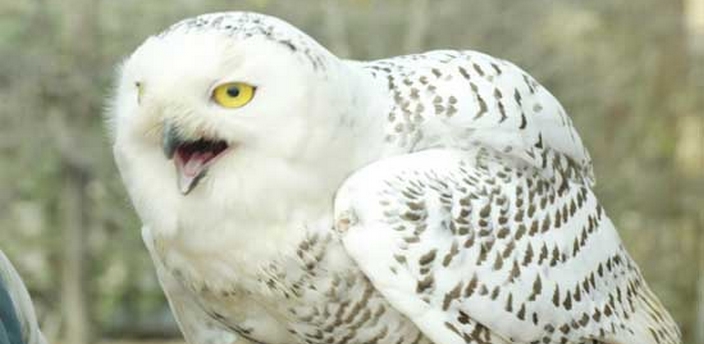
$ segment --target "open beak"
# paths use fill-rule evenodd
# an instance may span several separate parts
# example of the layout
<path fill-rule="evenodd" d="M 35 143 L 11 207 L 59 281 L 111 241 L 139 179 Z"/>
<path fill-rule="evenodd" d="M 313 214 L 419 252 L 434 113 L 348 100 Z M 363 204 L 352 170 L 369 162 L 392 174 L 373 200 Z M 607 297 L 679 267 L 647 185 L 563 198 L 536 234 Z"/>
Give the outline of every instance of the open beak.
<path fill-rule="evenodd" d="M 196 140 L 185 140 L 180 134 L 178 130 L 169 120 L 164 122 L 162 146 L 164 154 L 168 160 L 173 159 L 176 170 L 177 178 L 177 186 L 179 190 L 183 195 L 187 195 L 196 187 L 198 183 L 206 174 L 209 166 L 213 164 L 229 147 L 229 144 L 223 140 L 204 138 L 200 138 Z"/>

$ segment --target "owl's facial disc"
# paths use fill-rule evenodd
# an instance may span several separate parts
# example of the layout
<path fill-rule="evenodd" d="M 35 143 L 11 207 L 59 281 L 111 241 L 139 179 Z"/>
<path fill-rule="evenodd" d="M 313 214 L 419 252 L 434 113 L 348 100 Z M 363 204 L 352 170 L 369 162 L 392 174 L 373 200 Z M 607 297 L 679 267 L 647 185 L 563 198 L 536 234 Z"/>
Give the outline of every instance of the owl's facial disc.
<path fill-rule="evenodd" d="M 167 159 L 173 159 L 176 170 L 177 178 L 177 185 L 181 194 L 186 195 L 191 192 L 205 175 L 209 167 L 213 164 L 231 148 L 230 144 L 223 140 L 205 138 L 201 138 L 196 140 L 185 140 L 180 137 L 177 132 L 166 124 L 164 132 L 163 148 Z"/>

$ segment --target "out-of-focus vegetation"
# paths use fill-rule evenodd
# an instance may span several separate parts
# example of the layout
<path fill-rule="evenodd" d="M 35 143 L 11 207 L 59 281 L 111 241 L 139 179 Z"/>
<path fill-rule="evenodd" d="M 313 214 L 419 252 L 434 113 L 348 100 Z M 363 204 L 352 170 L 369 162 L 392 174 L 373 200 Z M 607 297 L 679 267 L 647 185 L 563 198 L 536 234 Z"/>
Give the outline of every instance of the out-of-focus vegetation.
<path fill-rule="evenodd" d="M 340 56 L 358 59 L 372 59 L 438 48 L 475 49 L 511 60 L 530 72 L 561 100 L 573 118 L 596 163 L 597 192 L 651 286 L 680 323 L 687 343 L 704 343 L 704 13 L 704 0 L 573 1 L 537 0 L 202 0 L 0 0 L 0 233 L 0 247 L 12 258 L 30 287 L 47 337 L 67 343 L 82 344 L 103 337 L 178 336 L 140 238 L 139 225 L 123 190 L 111 156 L 109 137 L 103 121 L 103 108 L 117 64 L 151 34 L 180 19 L 207 11 L 254 10 L 282 17 L 312 35 Z"/>

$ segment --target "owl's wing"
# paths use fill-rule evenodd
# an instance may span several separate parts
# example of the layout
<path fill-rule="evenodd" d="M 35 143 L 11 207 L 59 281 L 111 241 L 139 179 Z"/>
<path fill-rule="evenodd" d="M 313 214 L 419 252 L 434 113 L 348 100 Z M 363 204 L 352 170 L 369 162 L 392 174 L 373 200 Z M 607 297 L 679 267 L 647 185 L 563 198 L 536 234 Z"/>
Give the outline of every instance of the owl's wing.
<path fill-rule="evenodd" d="M 394 307 L 410 318 L 436 344 L 516 342 L 582 343 L 592 340 L 613 344 L 680 343 L 679 332 L 669 315 L 645 284 L 638 269 L 623 247 L 615 229 L 587 185 L 570 178 L 570 170 L 556 171 L 553 178 L 547 179 L 531 165 L 485 148 L 459 151 L 437 149 L 388 158 L 371 164 L 351 176 L 338 191 L 335 202 L 336 227 L 347 251 L 376 287 Z"/>
<path fill-rule="evenodd" d="M 182 332 L 187 342 L 193 344 L 232 344 L 239 340 L 243 340 L 224 328 L 207 315 L 196 302 L 188 291 L 167 271 L 158 255 L 156 254 L 153 241 L 149 227 L 142 227 L 142 238 L 149 252 L 155 266 L 158 279 L 167 298 L 171 309 Z"/>

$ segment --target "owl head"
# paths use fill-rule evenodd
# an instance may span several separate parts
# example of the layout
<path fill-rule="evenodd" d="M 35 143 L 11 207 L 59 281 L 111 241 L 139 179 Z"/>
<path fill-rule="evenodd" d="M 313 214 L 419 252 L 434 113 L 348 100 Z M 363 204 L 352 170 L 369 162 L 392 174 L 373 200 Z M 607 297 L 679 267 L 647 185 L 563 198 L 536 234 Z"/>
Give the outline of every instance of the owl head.
<path fill-rule="evenodd" d="M 147 39 L 119 68 L 118 84 L 110 108 L 109 120 L 113 135 L 113 150 L 119 170 L 134 204 L 143 220 L 159 222 L 158 209 L 212 212 L 214 206 L 226 211 L 254 213 L 276 207 L 276 201 L 294 197 L 299 201 L 333 189 L 353 169 L 369 159 L 369 150 L 358 149 L 359 143 L 374 132 L 370 114 L 364 110 L 371 101 L 370 93 L 358 85 L 368 83 L 345 62 L 337 58 L 307 35 L 287 23 L 275 18 L 253 13 L 232 12 L 204 15 L 179 22 L 160 34 Z"/>

